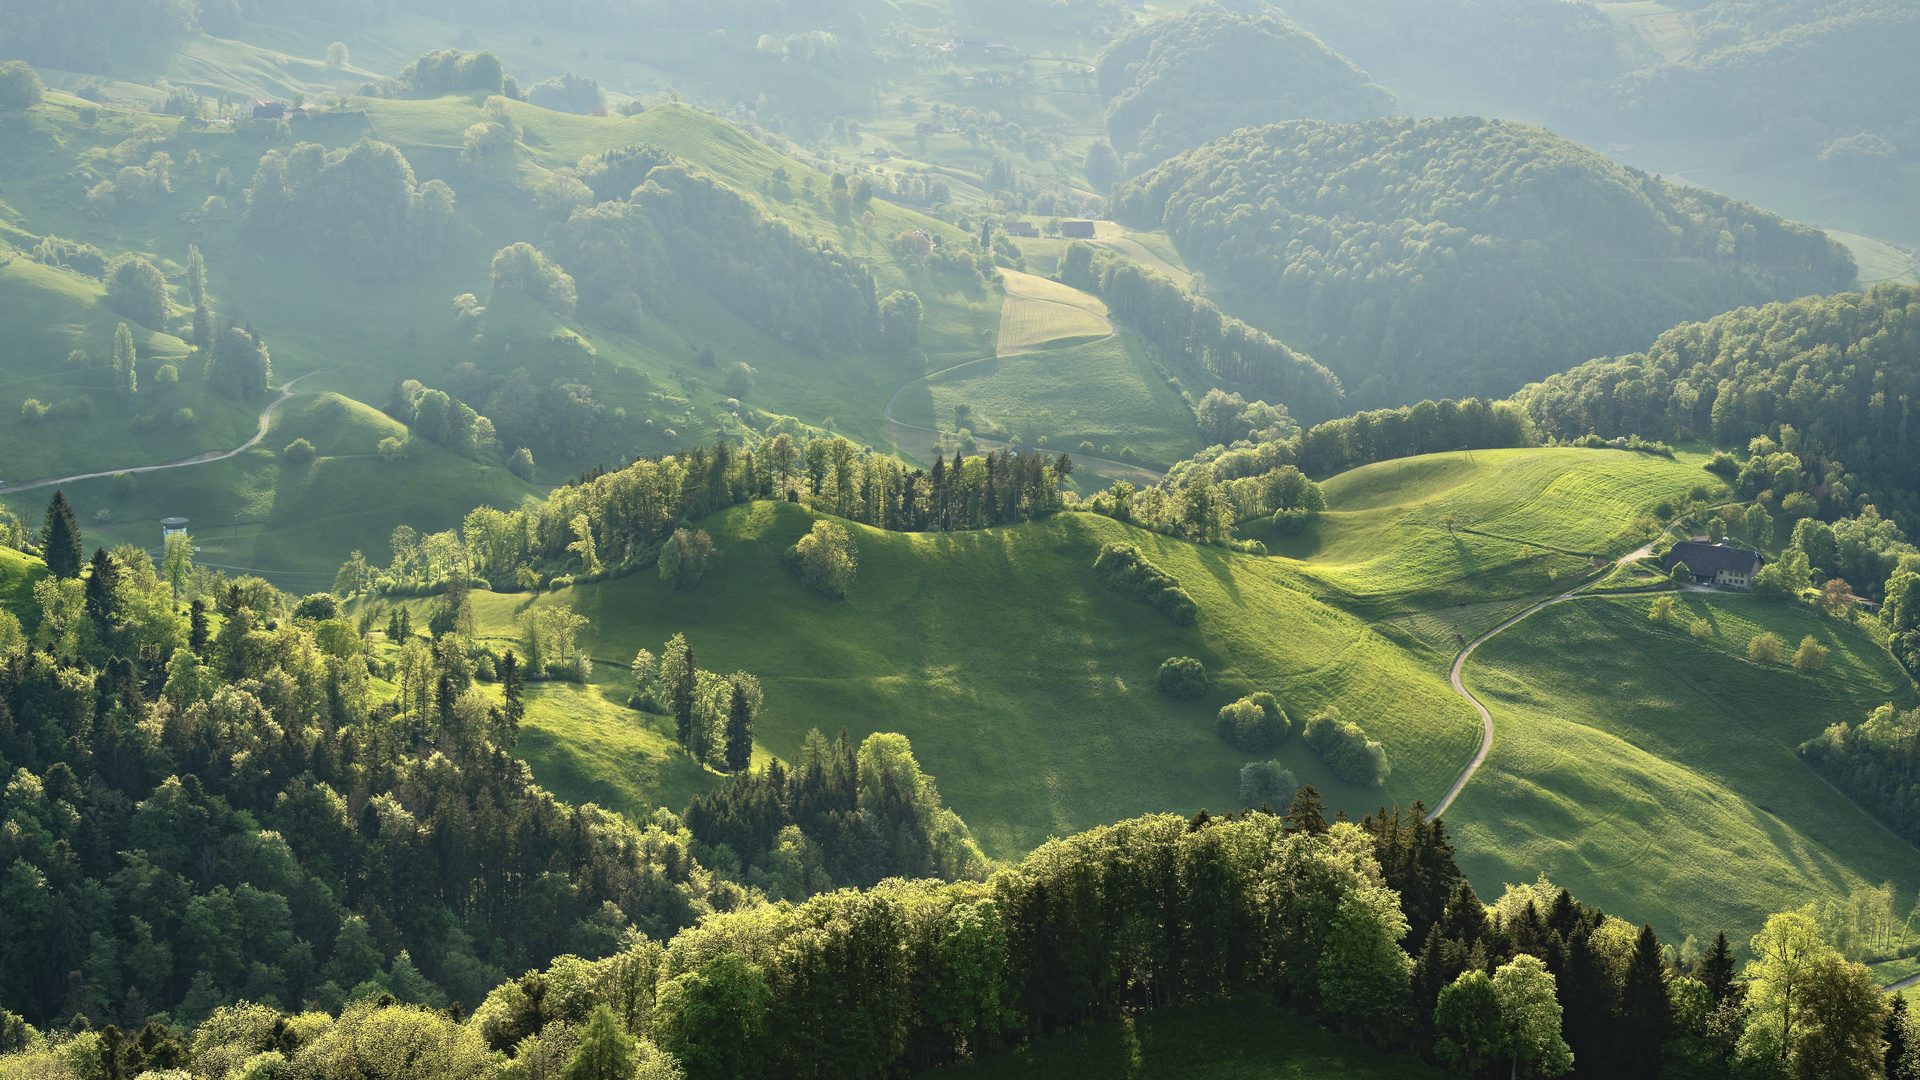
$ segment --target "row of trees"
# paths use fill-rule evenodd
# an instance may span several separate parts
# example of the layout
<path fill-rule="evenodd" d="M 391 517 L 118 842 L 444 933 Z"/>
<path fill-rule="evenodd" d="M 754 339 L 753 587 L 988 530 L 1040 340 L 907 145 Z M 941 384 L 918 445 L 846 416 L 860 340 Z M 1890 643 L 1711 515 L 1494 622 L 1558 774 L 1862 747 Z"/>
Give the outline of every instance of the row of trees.
<path fill-rule="evenodd" d="M 940 456 L 931 470 L 908 469 L 896 458 L 867 452 L 837 435 L 801 440 L 782 433 L 747 451 L 725 442 L 658 459 L 638 459 L 616 471 L 596 470 L 552 492 L 547 499 L 507 512 L 484 506 L 469 513 L 460 530 L 433 537 L 431 564 L 413 561 L 414 533 L 407 528 L 409 555 L 395 547 L 395 566 L 384 574 L 355 557 L 342 568 L 335 587 L 343 595 L 363 590 L 424 585 L 451 573 L 482 578 L 505 590 L 521 587 L 523 569 L 537 583 L 541 571 L 593 575 L 651 564 L 681 523 L 751 499 L 785 499 L 875 527 L 898 531 L 947 531 L 1010 524 L 1055 512 L 1064 506 L 1059 487 L 1073 467 L 1068 457 L 1002 450 L 949 463 Z"/>
<path fill-rule="evenodd" d="M 1189 263 L 1277 304 L 1321 357 L 1340 357 L 1342 374 L 1362 398 L 1504 390 L 1595 356 L 1636 348 L 1678 322 L 1752 303 L 1853 286 L 1857 274 L 1848 250 L 1819 231 L 1698 188 L 1682 187 L 1620 166 L 1600 154 L 1533 127 L 1473 117 L 1336 124 L 1305 120 L 1239 131 L 1117 187 L 1110 200 L 1114 218 L 1143 228 L 1166 227 Z"/>
<path fill-rule="evenodd" d="M 1291 411 L 1310 418 L 1334 415 L 1344 396 L 1339 380 L 1319 363 L 1243 322 L 1226 315 L 1209 301 L 1195 296 L 1169 278 L 1139 264 L 1075 240 L 1063 254 L 1056 276 L 1064 283 L 1099 296 L 1114 315 L 1167 352 L 1191 358 L 1211 374 L 1285 403 Z"/>

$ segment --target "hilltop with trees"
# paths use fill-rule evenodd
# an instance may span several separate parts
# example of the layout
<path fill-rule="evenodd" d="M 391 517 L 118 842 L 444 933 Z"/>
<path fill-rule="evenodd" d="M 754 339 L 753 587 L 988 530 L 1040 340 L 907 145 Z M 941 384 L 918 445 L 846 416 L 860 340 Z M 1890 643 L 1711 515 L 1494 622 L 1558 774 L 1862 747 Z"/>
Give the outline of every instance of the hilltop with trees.
<path fill-rule="evenodd" d="M 1251 15 L 1202 6 L 1138 25 L 1113 40 L 1099 53 L 1095 75 L 1100 93 L 1107 99 L 1104 125 L 1125 175 L 1131 175 L 1240 128 L 1299 118 L 1349 122 L 1393 114 L 1393 94 L 1369 80 L 1367 74 L 1299 28 L 1269 15 Z"/>
<path fill-rule="evenodd" d="M 1250 304 L 1274 313 L 1347 384 L 1357 403 L 1381 404 L 1434 393 L 1490 393 L 1606 353 L 1641 347 L 1670 325 L 1746 303 L 1851 288 L 1857 272 L 1847 250 L 1817 231 L 1698 188 L 1684 188 L 1624 168 L 1591 151 L 1534 127 L 1472 118 L 1335 125 L 1306 120 L 1243 131 L 1169 161 L 1115 189 L 1114 217 L 1142 228 L 1164 227 L 1184 255 Z"/>

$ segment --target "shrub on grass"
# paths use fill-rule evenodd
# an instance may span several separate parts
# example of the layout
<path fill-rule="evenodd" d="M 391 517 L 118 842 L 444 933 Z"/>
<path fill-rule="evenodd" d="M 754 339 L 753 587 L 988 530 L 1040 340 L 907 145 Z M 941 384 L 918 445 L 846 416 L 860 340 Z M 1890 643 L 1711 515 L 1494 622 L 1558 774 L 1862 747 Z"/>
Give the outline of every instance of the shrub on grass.
<path fill-rule="evenodd" d="M 378 454 L 384 461 L 393 462 L 406 458 L 408 454 L 406 444 L 401 440 L 395 437 L 389 436 L 379 441 L 376 448 Z"/>
<path fill-rule="evenodd" d="M 1704 640 L 1710 637 L 1712 633 L 1711 624 L 1705 618 L 1696 618 L 1689 624 L 1689 633 L 1696 639 Z"/>
<path fill-rule="evenodd" d="M 1291 723 L 1274 696 L 1264 691 L 1242 698 L 1222 708 L 1217 716 L 1216 729 L 1221 737 L 1239 749 L 1250 752 L 1257 752 L 1278 745 L 1291 733 Z"/>
<path fill-rule="evenodd" d="M 1822 670 L 1830 650 L 1820 644 L 1810 635 L 1803 638 L 1792 659 L 1793 667 L 1804 674 Z"/>
<path fill-rule="evenodd" d="M 1307 722 L 1302 736 L 1310 747 L 1319 753 L 1336 776 L 1351 783 L 1365 785 L 1380 785 L 1390 773 L 1390 767 L 1383 747 L 1380 743 L 1370 740 L 1360 726 L 1342 718 L 1337 708 L 1330 706 Z"/>
<path fill-rule="evenodd" d="M 1668 594 L 1654 598 L 1649 611 L 1649 619 L 1661 625 L 1670 625 L 1675 619 L 1675 606 L 1673 597 Z"/>
<path fill-rule="evenodd" d="M 535 464 L 529 448 L 522 447 L 515 451 L 507 467 L 509 472 L 524 481 L 533 483 L 535 475 Z"/>
<path fill-rule="evenodd" d="M 842 598 L 853 582 L 857 571 L 857 549 L 846 529 L 838 523 L 824 520 L 815 522 L 809 534 L 787 551 L 786 558 L 789 566 L 799 571 L 807 584 L 834 598 Z"/>
<path fill-rule="evenodd" d="M 297 438 L 283 449 L 283 457 L 292 464 L 305 464 L 313 461 L 317 453 L 316 448 L 306 438 Z"/>
<path fill-rule="evenodd" d="M 1691 579 L 1691 572 L 1684 562 L 1677 561 L 1672 568 L 1669 575 L 1672 582 L 1682 585 L 1689 583 Z"/>
<path fill-rule="evenodd" d="M 36 424 L 44 420 L 48 412 L 48 407 L 37 399 L 29 398 L 22 403 L 21 414 L 22 422 L 28 424 Z"/>
<path fill-rule="evenodd" d="M 1748 658 L 1755 663 L 1773 663 L 1779 661 L 1781 654 L 1781 640 L 1775 635 L 1767 631 L 1751 639 L 1747 652 Z"/>
<path fill-rule="evenodd" d="M 1093 565 L 1095 577 L 1103 584 L 1129 599 L 1153 606 L 1178 625 L 1191 625 L 1197 617 L 1197 605 L 1173 577 L 1144 557 L 1134 545 L 1114 543 L 1103 546 Z"/>
<path fill-rule="evenodd" d="M 1171 657 L 1162 663 L 1155 677 L 1156 688 L 1177 698 L 1194 698 L 1204 693 L 1207 686 L 1207 675 L 1202 661 L 1189 657 Z"/>
<path fill-rule="evenodd" d="M 1250 808 L 1281 808 L 1290 803 L 1299 787 L 1295 776 L 1276 761 L 1247 762 L 1239 772 L 1238 794 L 1240 806 Z"/>

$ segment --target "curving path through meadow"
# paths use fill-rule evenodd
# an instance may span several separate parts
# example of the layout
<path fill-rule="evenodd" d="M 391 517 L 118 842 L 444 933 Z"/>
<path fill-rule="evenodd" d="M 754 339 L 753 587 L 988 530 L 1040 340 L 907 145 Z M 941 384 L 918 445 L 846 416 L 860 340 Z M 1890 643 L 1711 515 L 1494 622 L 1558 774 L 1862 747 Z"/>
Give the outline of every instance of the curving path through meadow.
<path fill-rule="evenodd" d="M 1492 749 L 1494 734 L 1492 717 L 1487 707 L 1464 686 L 1462 675 L 1466 661 L 1478 647 L 1498 634 L 1546 607 L 1572 599 L 1604 576 L 1597 572 L 1589 572 L 1570 590 L 1537 602 L 1487 631 L 1466 645 L 1456 657 L 1450 669 L 1449 679 L 1452 690 L 1475 709 L 1482 721 L 1482 738 L 1474 756 L 1429 816 L 1429 821 L 1439 817 L 1446 811 L 1485 761 Z M 1634 561 L 1650 553 L 1657 539 L 1624 555 L 1606 566 L 1610 569 Z"/>
<path fill-rule="evenodd" d="M 253 437 L 238 447 L 227 451 L 207 451 L 195 456 L 158 464 L 125 468 L 119 468 L 61 477 L 36 480 L 22 484 L 0 486 L 0 493 L 6 494 L 91 479 L 109 477 L 122 473 L 142 473 L 212 462 L 231 458 L 252 448 L 262 440 L 269 430 L 271 416 L 276 408 L 294 395 L 291 387 L 299 381 L 320 372 L 315 370 L 281 384 L 279 396 L 265 407 L 260 415 L 257 429 Z"/>

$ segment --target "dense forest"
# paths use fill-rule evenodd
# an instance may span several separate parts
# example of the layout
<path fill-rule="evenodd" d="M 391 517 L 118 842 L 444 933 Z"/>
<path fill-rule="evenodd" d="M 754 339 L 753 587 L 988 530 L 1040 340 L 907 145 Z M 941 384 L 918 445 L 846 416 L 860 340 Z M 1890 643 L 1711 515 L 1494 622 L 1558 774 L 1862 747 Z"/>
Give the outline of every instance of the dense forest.
<path fill-rule="evenodd" d="M 1349 123 L 1393 114 L 1394 95 L 1369 80 L 1367 74 L 1299 28 L 1270 16 L 1248 16 L 1206 5 L 1141 24 L 1122 34 L 1102 49 L 1096 63 L 1096 83 L 1107 102 L 1104 124 L 1125 174 L 1130 175 L 1241 128 L 1302 117 Z"/>
<path fill-rule="evenodd" d="M 1884 283 L 1868 291 L 1744 308 L 1664 332 L 1646 352 L 1594 360 L 1521 390 L 1515 397 L 1544 435 L 1565 440 L 1592 433 L 1608 438 L 1632 434 L 1666 440 L 1700 437 L 1733 450 L 1762 436 L 1796 457 L 1802 478 L 1794 487 L 1811 497 L 1821 517 L 1851 516 L 1872 505 L 1910 534 L 1920 525 L 1920 427 L 1910 417 L 1920 384 L 1909 360 L 1920 347 L 1920 289 Z"/>
<path fill-rule="evenodd" d="M 1816 230 L 1698 188 L 1683 188 L 1620 166 L 1591 151 L 1534 127 L 1472 118 L 1335 125 L 1306 120 L 1243 131 L 1186 154 L 1116 188 L 1111 202 L 1115 218 L 1144 228 L 1165 227 L 1188 260 L 1282 318 L 1322 361 L 1332 363 L 1360 404 L 1385 404 L 1433 393 L 1495 393 L 1594 356 L 1642 347 L 1664 328 L 1738 305 L 1851 287 L 1857 274 L 1848 250 Z"/>

